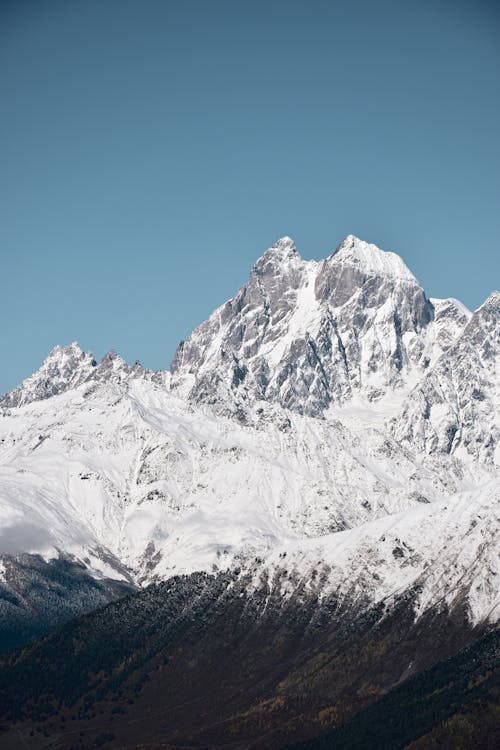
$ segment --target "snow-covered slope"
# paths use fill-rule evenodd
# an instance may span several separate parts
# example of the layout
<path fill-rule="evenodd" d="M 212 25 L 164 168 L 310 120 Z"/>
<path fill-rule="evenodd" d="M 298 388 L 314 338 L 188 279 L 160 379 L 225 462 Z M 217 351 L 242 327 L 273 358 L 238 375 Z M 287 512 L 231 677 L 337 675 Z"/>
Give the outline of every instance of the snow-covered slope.
<path fill-rule="evenodd" d="M 498 481 L 493 481 L 476 490 L 463 492 L 428 505 L 417 507 L 341 532 L 314 539 L 296 541 L 276 550 L 261 565 L 254 565 L 254 580 L 257 587 L 263 575 L 280 578 L 283 596 L 291 595 L 300 583 L 323 597 L 333 592 L 354 601 L 366 599 L 370 603 L 391 602 L 411 590 L 417 591 L 413 604 L 417 617 L 432 606 L 451 609 L 467 596 L 471 624 L 487 621 L 497 622 L 500 617 L 500 589 L 497 582 L 500 571 L 498 551 L 498 532 L 500 521 L 500 487 Z"/>
<path fill-rule="evenodd" d="M 311 587 L 379 601 L 418 585 L 417 615 L 436 602 L 467 598 L 471 620 L 498 619 L 498 570 L 500 458 L 498 446 L 500 297 L 494 293 L 474 315 L 456 300 L 430 300 L 399 257 L 349 236 L 329 258 L 319 262 L 302 260 L 290 238 L 282 238 L 257 261 L 246 284 L 234 298 L 221 307 L 178 348 L 170 373 L 151 373 L 110 353 L 99 364 L 76 345 L 55 348 L 36 373 L 0 401 L 0 553 L 6 560 L 27 552 L 50 560 L 66 554 L 86 567 L 91 576 L 146 583 L 178 573 L 237 566 L 256 575 L 283 575 L 284 561 L 294 580 L 305 578 Z"/>

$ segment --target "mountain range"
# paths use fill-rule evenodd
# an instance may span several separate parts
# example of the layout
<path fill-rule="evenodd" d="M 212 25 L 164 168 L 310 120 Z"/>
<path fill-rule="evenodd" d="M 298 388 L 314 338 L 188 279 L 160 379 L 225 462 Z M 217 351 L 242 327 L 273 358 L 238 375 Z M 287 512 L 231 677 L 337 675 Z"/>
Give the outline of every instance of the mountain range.
<path fill-rule="evenodd" d="M 281 238 L 257 260 L 245 285 L 179 344 L 169 372 L 129 365 L 112 350 L 99 363 L 76 344 L 55 347 L 35 373 L 0 399 L 0 641 L 4 652 L 0 694 L 5 747 L 104 747 L 282 748 L 335 731 L 345 732 L 377 705 L 393 707 L 402 685 L 435 685 L 475 656 L 478 680 L 498 669 L 492 640 L 500 618 L 500 294 L 495 292 L 473 313 L 456 299 L 430 299 L 400 257 L 350 235 L 322 261 L 303 260 L 290 237 Z M 481 747 L 495 747 L 498 736 L 489 676 L 479 699 L 467 685 L 427 721 L 372 747 L 405 747 L 434 731 L 446 747 L 450 727 L 443 726 L 461 703 L 482 700 L 487 722 L 469 721 L 474 733 L 482 725 Z"/>

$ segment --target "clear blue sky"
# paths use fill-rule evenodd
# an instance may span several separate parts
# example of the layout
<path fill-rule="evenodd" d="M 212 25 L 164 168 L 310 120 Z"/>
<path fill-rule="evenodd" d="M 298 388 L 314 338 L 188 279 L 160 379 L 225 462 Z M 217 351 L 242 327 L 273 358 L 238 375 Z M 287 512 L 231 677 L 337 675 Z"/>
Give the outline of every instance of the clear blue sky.
<path fill-rule="evenodd" d="M 500 10 L 498 2 L 447 0 L 258 1 L 79 0 L 1 0 L 0 5 L 0 300 L 2 325 L 0 387 L 2 392 L 32 372 L 53 345 L 76 340 L 99 357 L 111 347 L 151 368 L 168 367 L 177 342 L 244 282 L 255 259 L 280 235 L 291 235 L 305 258 L 326 256 L 348 232 L 400 253 L 431 296 L 457 296 L 474 309 L 500 282 Z"/>

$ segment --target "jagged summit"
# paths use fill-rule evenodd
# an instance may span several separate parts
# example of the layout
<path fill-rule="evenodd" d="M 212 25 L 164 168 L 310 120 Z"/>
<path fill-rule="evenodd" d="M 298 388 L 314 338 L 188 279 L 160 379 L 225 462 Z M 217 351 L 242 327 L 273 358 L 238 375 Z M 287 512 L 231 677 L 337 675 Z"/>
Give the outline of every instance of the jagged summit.
<path fill-rule="evenodd" d="M 387 276 L 408 282 L 418 284 L 418 280 L 408 268 L 400 256 L 395 253 L 383 250 L 374 244 L 368 243 L 351 234 L 343 240 L 329 258 L 334 264 L 349 264 L 355 266 L 365 273 L 378 276 Z"/>
<path fill-rule="evenodd" d="M 177 396 L 216 406 L 220 410 L 247 418 L 253 403 L 265 401 L 312 416 L 323 416 L 331 406 L 342 406 L 358 396 L 370 402 L 411 386 L 445 353 L 468 323 L 477 343 L 485 339 L 483 326 L 494 331 L 497 324 L 500 294 L 493 292 L 474 317 L 458 300 L 430 300 L 400 257 L 349 234 L 331 255 L 320 261 L 302 259 L 292 238 L 284 236 L 267 249 L 255 264 L 245 285 L 182 342 L 174 356 L 170 372 L 151 373 L 138 363 L 131 366 L 111 349 L 98 363 L 75 342 L 66 347 L 56 346 L 37 372 L 0 400 L 3 407 L 18 406 L 58 394 L 87 381 L 120 383 L 133 377 L 151 379 L 172 388 Z"/>
<path fill-rule="evenodd" d="M 43 361 L 39 369 L 14 389 L 0 398 L 0 406 L 9 407 L 21 406 L 32 401 L 45 399 L 63 392 L 78 385 L 90 377 L 98 364 L 91 353 L 83 351 L 76 341 L 64 346 L 59 345 L 55 346 Z"/>
<path fill-rule="evenodd" d="M 419 282 L 403 261 L 400 256 L 393 252 L 383 250 L 376 245 L 365 241 L 350 233 L 337 247 L 323 263 L 352 266 L 367 276 L 383 276 L 419 285 Z M 287 235 L 279 239 L 261 255 L 254 265 L 254 270 L 261 272 L 271 269 L 278 270 L 291 261 L 308 266 L 315 265 L 317 261 L 303 261 L 293 239 Z"/>
<path fill-rule="evenodd" d="M 294 242 L 290 237 L 286 236 L 279 239 L 260 256 L 254 265 L 252 272 L 260 275 L 286 273 L 289 267 L 303 262 Z"/>
<path fill-rule="evenodd" d="M 294 240 L 290 237 L 285 235 L 277 240 L 272 247 L 273 249 L 287 250 L 289 249 L 296 252 L 296 248 Z"/>
<path fill-rule="evenodd" d="M 483 309 L 492 308 L 497 309 L 500 305 L 500 291 L 493 290 L 495 291 L 491 292 L 484 302 L 477 308 L 476 312 Z"/>
<path fill-rule="evenodd" d="M 140 377 L 166 383 L 168 379 L 166 372 L 154 373 L 143 368 L 137 360 L 132 367 L 113 349 L 105 353 L 100 362 L 97 362 L 92 353 L 83 351 L 75 340 L 69 345 L 56 345 L 46 357 L 37 371 L 20 383 L 17 387 L 0 398 L 0 406 L 6 408 L 18 407 L 32 402 L 46 399 L 58 395 L 87 382 L 121 382 L 131 378 Z"/>
<path fill-rule="evenodd" d="M 102 358 L 99 366 L 102 366 L 104 368 L 119 369 L 123 367 L 128 367 L 126 362 L 114 349 L 110 349 L 104 354 Z"/>
<path fill-rule="evenodd" d="M 76 340 L 66 345 L 57 344 L 49 353 L 45 359 L 55 356 L 62 354 L 69 354 L 84 355 L 85 353 L 84 351 Z"/>
<path fill-rule="evenodd" d="M 172 387 L 187 397 L 241 411 L 245 402 L 267 400 L 315 416 L 322 414 L 333 403 L 341 404 L 350 400 L 356 392 L 362 392 L 371 400 L 384 392 L 387 387 L 396 388 L 407 382 L 413 369 L 429 359 L 434 308 L 415 278 L 398 256 L 349 235 L 329 257 L 322 261 L 306 261 L 301 258 L 291 237 L 284 237 L 267 250 L 256 263 L 248 281 L 231 300 L 217 310 L 182 343 L 172 361 Z"/>
<path fill-rule="evenodd" d="M 62 362 L 73 363 L 80 360 L 85 361 L 89 359 L 89 358 L 95 361 L 92 353 L 86 352 L 82 349 L 77 341 L 74 341 L 69 344 L 63 345 L 58 344 L 52 349 L 44 360 L 41 366 L 45 366 L 49 363 L 54 362 L 64 363 Z"/>

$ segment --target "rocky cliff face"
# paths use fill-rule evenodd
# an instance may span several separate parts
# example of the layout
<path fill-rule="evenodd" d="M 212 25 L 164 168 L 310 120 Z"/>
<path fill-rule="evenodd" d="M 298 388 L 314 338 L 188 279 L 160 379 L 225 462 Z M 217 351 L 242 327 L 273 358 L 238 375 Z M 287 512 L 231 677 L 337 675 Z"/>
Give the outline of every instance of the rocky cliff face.
<path fill-rule="evenodd" d="M 500 337 L 500 295 L 495 291 L 469 319 L 463 330 L 409 395 L 402 410 L 401 416 L 394 421 L 394 433 L 396 438 L 426 453 L 442 452 L 489 463 L 499 463 L 500 456 L 498 452 L 500 432 L 499 414 L 500 410 L 499 377 Z"/>
<path fill-rule="evenodd" d="M 281 239 L 257 261 L 247 282 L 234 297 L 217 310 L 181 344 L 175 355 L 171 369 L 173 390 L 195 401 L 216 405 L 225 412 L 244 411 L 249 402 L 263 400 L 314 417 L 322 416 L 331 405 L 343 405 L 359 394 L 371 402 L 416 380 L 452 342 L 466 321 L 467 310 L 450 302 L 439 304 L 439 314 L 417 281 L 398 256 L 349 235 L 330 257 L 320 262 L 302 260 L 290 237 Z"/>

